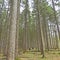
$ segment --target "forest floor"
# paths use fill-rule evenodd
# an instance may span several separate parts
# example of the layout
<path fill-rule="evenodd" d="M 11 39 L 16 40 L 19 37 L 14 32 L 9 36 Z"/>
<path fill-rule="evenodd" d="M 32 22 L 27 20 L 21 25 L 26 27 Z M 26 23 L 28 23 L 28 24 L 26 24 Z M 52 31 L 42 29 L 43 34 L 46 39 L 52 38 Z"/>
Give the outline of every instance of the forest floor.
<path fill-rule="evenodd" d="M 56 51 L 48 51 L 50 52 L 45 52 L 45 58 L 42 58 L 42 54 L 41 56 L 40 52 L 27 52 L 19 56 L 21 58 L 18 60 L 60 60 L 60 52 Z"/>
<path fill-rule="evenodd" d="M 60 51 L 47 51 L 49 52 L 45 52 L 45 57 L 43 59 L 41 53 L 39 52 L 28 52 L 22 53 L 20 54 L 18 59 L 15 60 L 60 60 Z M 7 60 L 5 59 L 4 59 L 6 57 L 3 57 L 3 59 L 2 60 Z M 0 60 L 1 60 L 1 59 L 1 55 L 0 58 Z"/>

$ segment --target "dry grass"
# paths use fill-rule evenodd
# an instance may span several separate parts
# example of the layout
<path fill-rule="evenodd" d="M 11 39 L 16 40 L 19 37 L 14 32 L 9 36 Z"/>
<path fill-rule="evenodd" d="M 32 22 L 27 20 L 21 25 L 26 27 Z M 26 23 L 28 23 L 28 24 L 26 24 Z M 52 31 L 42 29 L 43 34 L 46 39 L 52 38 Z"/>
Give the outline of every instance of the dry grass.
<path fill-rule="evenodd" d="M 23 60 L 60 60 L 60 52 L 54 51 L 50 52 L 46 52 L 45 54 L 45 58 L 40 58 L 43 56 L 39 53 L 41 52 L 37 52 L 33 53 L 31 52 L 27 52 L 24 54 L 20 55 L 20 59 Z"/>
<path fill-rule="evenodd" d="M 60 60 L 60 51 L 48 51 L 50 52 L 45 52 L 45 58 L 42 58 L 42 54 L 41 56 L 40 52 L 26 52 L 23 54 L 19 55 L 19 59 L 16 60 Z M 0 53 L 0 60 L 1 60 L 2 57 L 3 59 L 4 60 L 6 59 L 4 59 L 5 57 L 1 54 Z"/>

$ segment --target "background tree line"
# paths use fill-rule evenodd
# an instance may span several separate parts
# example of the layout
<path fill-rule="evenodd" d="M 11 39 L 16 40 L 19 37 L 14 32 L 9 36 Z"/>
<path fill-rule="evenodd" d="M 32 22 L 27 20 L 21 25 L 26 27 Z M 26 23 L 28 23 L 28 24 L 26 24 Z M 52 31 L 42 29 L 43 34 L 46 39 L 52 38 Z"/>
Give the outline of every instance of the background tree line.
<path fill-rule="evenodd" d="M 46 49 L 48 51 L 50 50 L 59 49 L 60 47 L 59 43 L 60 45 L 60 17 L 59 19 L 60 15 L 60 0 L 52 0 L 48 2 L 47 0 L 25 0 L 27 1 L 23 0 L 0 0 L 0 53 L 1 53 L 7 56 L 7 60 L 15 60 L 13 59 L 19 55 L 19 52 L 23 51 L 24 52 L 29 50 L 30 51 L 40 51 L 42 55 L 42 57 L 44 57 L 44 53 Z M 58 10 L 56 10 L 56 8 L 58 5 Z M 51 5 L 48 4 L 51 3 Z"/>

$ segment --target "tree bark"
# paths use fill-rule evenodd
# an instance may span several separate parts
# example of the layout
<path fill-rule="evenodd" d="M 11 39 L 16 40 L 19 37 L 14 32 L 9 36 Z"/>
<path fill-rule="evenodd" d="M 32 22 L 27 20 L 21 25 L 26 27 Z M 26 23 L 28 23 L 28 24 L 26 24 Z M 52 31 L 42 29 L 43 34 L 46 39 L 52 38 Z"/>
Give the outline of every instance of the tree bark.
<path fill-rule="evenodd" d="M 15 39 L 16 35 L 16 26 L 17 14 L 17 0 L 13 0 L 12 3 L 13 4 L 12 7 L 12 13 L 10 12 L 12 15 L 11 21 L 11 25 L 10 36 L 9 49 L 8 60 L 15 60 L 15 41 L 16 37 Z"/>

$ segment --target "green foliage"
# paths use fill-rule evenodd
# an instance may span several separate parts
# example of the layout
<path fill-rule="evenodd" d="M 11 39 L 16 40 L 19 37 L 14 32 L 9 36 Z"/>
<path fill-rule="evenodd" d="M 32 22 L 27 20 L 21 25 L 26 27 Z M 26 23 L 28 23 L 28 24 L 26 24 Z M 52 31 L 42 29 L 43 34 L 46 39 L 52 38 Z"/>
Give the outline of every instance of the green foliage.
<path fill-rule="evenodd" d="M 2 1 L 4 0 L 0 0 L 0 3 L 4 2 Z"/>
<path fill-rule="evenodd" d="M 19 56 L 18 58 L 17 56 L 15 60 L 20 60 Z"/>

